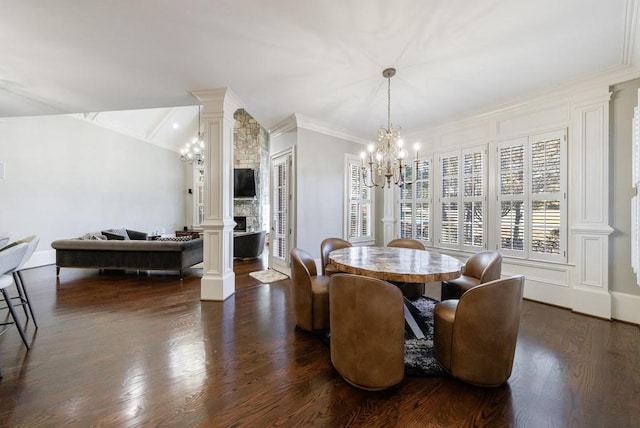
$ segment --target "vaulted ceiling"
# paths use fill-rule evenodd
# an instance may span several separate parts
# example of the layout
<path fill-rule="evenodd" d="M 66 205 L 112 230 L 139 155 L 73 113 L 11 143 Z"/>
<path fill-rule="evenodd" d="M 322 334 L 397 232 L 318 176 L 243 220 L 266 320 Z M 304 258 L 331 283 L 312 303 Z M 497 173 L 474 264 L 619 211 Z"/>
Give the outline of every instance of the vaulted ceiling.
<path fill-rule="evenodd" d="M 198 104 L 191 93 L 196 90 L 230 87 L 246 105 L 246 109 L 268 130 L 294 112 L 332 125 L 364 139 L 372 138 L 381 124 L 386 122 L 387 85 L 380 72 L 388 66 L 399 70 L 391 82 L 392 120 L 411 132 L 471 112 L 592 75 L 639 63 L 640 42 L 636 40 L 637 0 L 353 0 L 326 2 L 314 0 L 276 0 L 265 2 L 247 0 L 113 1 L 88 0 L 24 1 L 0 0 L 0 117 L 70 113 L 82 113 L 87 120 L 125 121 L 152 140 L 177 121 L 181 110 L 171 108 Z M 154 109 L 155 114 L 138 112 L 133 120 L 100 113 L 133 109 Z M 193 129 L 198 108 L 190 108 L 183 127 Z"/>

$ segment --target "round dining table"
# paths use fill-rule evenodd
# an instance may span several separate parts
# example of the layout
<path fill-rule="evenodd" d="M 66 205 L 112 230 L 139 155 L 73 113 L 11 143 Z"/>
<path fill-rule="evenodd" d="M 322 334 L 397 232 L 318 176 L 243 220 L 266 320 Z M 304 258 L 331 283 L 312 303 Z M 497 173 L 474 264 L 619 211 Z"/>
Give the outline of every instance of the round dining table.
<path fill-rule="evenodd" d="M 375 278 L 387 281 L 406 283 L 422 283 L 440 281 L 457 278 L 461 273 L 463 263 L 453 257 L 432 251 L 395 247 L 356 246 L 339 249 L 329 252 L 329 263 L 339 270 L 343 272 Z M 424 339 L 425 337 L 407 307 L 405 300 L 404 313 L 405 321 L 417 339 Z"/>
<path fill-rule="evenodd" d="M 460 276 L 463 263 L 454 257 L 432 251 L 393 247 L 355 246 L 334 250 L 329 255 L 329 263 L 340 271 L 389 281 L 411 283 L 421 283 L 450 280 Z"/>

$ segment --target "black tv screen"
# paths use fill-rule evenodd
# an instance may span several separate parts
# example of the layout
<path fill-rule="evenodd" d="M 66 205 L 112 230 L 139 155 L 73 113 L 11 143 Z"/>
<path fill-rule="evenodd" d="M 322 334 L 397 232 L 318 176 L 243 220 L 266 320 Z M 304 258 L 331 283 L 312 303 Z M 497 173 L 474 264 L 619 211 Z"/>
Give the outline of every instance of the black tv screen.
<path fill-rule="evenodd" d="M 245 168 L 235 168 L 234 171 L 234 198 L 252 198 L 256 196 L 256 190 L 255 173 L 253 169 Z"/>

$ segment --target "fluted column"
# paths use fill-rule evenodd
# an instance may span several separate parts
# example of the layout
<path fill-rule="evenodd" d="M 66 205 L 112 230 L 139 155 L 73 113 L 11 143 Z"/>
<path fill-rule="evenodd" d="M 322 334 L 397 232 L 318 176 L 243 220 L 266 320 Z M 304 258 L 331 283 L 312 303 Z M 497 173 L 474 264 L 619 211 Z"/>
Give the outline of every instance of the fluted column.
<path fill-rule="evenodd" d="M 204 247 L 203 277 L 201 281 L 201 300 L 223 300 L 235 293 L 235 276 L 233 270 L 233 156 L 233 148 L 234 112 L 242 106 L 239 100 L 229 88 L 200 91 L 192 93 L 201 101 L 202 109 L 203 136 L 205 143 L 205 151 L 204 220 L 201 226 L 203 230 Z"/>

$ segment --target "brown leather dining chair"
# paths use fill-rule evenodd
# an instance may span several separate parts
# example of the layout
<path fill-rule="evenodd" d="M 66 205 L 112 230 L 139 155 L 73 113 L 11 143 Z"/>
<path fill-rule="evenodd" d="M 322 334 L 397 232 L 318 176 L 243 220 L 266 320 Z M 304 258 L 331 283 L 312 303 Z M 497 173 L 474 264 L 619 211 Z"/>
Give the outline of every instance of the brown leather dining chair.
<path fill-rule="evenodd" d="M 495 280 L 501 278 L 502 254 L 496 251 L 485 251 L 473 255 L 468 258 L 462 270 L 462 274 L 457 278 L 450 280 L 441 282 L 441 301 L 449 299 L 459 299 L 467 290 L 480 284 Z"/>
<path fill-rule="evenodd" d="M 382 390 L 398 384 L 404 377 L 404 330 L 403 297 L 399 289 L 386 281 L 352 274 L 336 274 L 331 277 L 329 288 L 330 310 L 330 347 L 331 361 L 335 369 L 349 384 L 365 390 Z"/>
<path fill-rule="evenodd" d="M 329 328 L 329 299 L 328 290 L 330 277 L 322 275 L 317 275 L 317 270 L 315 261 L 309 253 L 301 249 L 295 248 L 291 250 L 291 273 L 294 298 L 296 325 L 301 329 L 313 332 L 320 332 Z"/>
<path fill-rule="evenodd" d="M 502 385 L 511 376 L 519 326 L 524 284 L 524 277 L 520 275 L 488 282 L 469 289 L 459 299 L 451 299 L 437 303 L 434 310 L 434 353 L 441 365 L 454 377 L 470 384 L 485 387 L 492 387 Z"/>
<path fill-rule="evenodd" d="M 413 300 L 423 295 L 425 291 L 425 287 L 424 283 L 409 283 L 393 282 L 393 284 L 399 287 L 406 298 Z M 424 245 L 420 241 L 413 239 L 401 238 L 397 238 L 390 241 L 387 245 L 387 247 L 391 247 L 406 248 L 420 250 L 425 250 Z"/>
<path fill-rule="evenodd" d="M 393 247 L 408 248 L 421 250 L 425 250 L 424 245 L 419 240 L 403 238 L 397 238 L 390 241 L 387 245 L 387 247 Z"/>
<path fill-rule="evenodd" d="M 322 241 L 320 246 L 321 252 L 321 257 L 322 275 L 326 275 L 329 276 L 336 273 L 339 273 L 340 271 L 331 265 L 329 263 L 329 253 L 334 250 L 339 249 L 351 247 L 353 245 L 344 239 L 332 237 L 331 238 L 327 238 Z"/>

